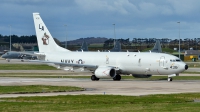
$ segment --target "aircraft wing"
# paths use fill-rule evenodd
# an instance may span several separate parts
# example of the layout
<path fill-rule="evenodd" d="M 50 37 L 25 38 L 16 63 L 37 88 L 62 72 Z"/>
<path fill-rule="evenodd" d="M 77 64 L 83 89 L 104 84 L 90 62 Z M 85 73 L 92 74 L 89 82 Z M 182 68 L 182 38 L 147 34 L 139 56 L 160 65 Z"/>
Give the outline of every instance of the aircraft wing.
<path fill-rule="evenodd" d="M 94 70 L 98 68 L 98 65 L 94 65 L 80 64 L 67 63 L 61 62 L 54 62 L 48 61 L 34 60 L 28 60 L 29 62 L 33 62 L 46 63 L 52 63 L 60 67 L 70 67 L 81 68 L 89 70 Z"/>
<path fill-rule="evenodd" d="M 27 55 L 38 56 L 38 54 L 36 54 L 33 52 L 34 53 L 28 52 L 17 52 L 24 55 Z"/>

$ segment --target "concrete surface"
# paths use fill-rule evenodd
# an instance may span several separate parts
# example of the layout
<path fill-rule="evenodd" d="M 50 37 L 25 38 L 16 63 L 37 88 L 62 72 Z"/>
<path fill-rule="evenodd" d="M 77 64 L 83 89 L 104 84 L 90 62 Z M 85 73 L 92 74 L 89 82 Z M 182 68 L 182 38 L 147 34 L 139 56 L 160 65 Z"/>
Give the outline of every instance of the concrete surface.
<path fill-rule="evenodd" d="M 1 94 L 0 97 L 8 97 L 29 96 L 42 96 L 63 95 L 77 95 L 82 94 L 97 95 L 95 94 L 104 95 L 102 94 L 111 95 L 124 95 L 137 96 L 153 94 L 162 94 L 181 93 L 200 92 L 200 81 L 189 81 L 187 80 L 167 82 L 168 81 L 135 81 L 127 80 L 117 81 L 113 81 L 110 79 L 106 79 L 98 81 L 92 81 L 89 79 L 83 79 L 63 78 L 7 78 L 5 77 L 0 79 L 0 85 L 41 85 L 39 84 L 46 85 L 69 86 L 74 86 L 81 87 L 86 89 L 85 91 L 75 92 L 69 92 L 49 93 L 28 94 Z"/>

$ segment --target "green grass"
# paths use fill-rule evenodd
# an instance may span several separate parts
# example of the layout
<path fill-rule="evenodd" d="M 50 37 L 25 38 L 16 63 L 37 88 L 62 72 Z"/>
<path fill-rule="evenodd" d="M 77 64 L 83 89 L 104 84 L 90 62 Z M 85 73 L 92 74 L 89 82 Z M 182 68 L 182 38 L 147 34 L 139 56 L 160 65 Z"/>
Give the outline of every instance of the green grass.
<path fill-rule="evenodd" d="M 57 70 L 57 68 L 44 64 L 0 64 L 0 70 Z"/>
<path fill-rule="evenodd" d="M 167 48 L 162 48 L 162 50 L 163 52 L 172 53 L 174 52 L 174 50 L 166 47 Z"/>
<path fill-rule="evenodd" d="M 131 96 L 109 95 L 75 95 L 57 96 L 29 97 L 7 98 L 1 98 L 0 106 L 0 110 L 1 112 L 6 111 L 6 112 L 15 111 L 25 112 L 29 111 L 36 112 L 45 112 L 49 111 L 53 112 L 58 111 L 81 112 L 128 112 L 132 111 L 139 112 L 137 111 L 148 112 L 150 111 L 155 112 L 166 112 L 170 111 L 183 112 L 199 112 L 200 108 L 200 103 L 198 102 L 194 102 L 194 100 L 200 100 L 200 94 L 198 93 L 190 93 L 186 94 L 180 94 L 158 95 L 136 96 Z"/>
<path fill-rule="evenodd" d="M 91 47 L 103 47 L 103 44 L 90 44 L 88 47 L 90 48 Z"/>
<path fill-rule="evenodd" d="M 81 75 L 83 76 L 80 76 L 76 75 L 81 73 L 71 72 L 67 72 L 65 73 L 0 73 L 0 77 L 22 77 L 37 78 L 88 78 L 92 77 L 87 75 L 88 76 Z"/>
<path fill-rule="evenodd" d="M 18 94 L 33 93 L 43 93 L 56 92 L 60 92 L 75 91 L 80 91 L 85 89 L 77 87 L 63 86 L 56 86 L 40 85 L 28 85 L 26 86 L 0 86 L 0 94 Z"/>

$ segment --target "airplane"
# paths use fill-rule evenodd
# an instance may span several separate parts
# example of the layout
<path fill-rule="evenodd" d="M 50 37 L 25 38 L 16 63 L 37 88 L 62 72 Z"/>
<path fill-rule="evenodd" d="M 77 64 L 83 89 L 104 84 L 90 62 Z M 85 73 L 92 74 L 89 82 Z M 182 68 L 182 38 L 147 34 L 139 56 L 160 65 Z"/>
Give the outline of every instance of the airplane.
<path fill-rule="evenodd" d="M 177 76 L 182 72 L 188 69 L 188 65 L 182 61 L 178 57 L 168 54 L 163 53 L 143 52 L 73 52 L 67 49 L 61 47 L 56 44 L 52 36 L 41 18 L 39 13 L 33 13 L 33 17 L 35 28 L 37 39 L 39 49 L 39 53 L 45 57 L 43 61 L 39 60 L 35 62 L 48 63 L 53 63 L 57 65 L 63 66 L 67 66 L 75 68 L 80 68 L 89 70 L 94 74 L 90 77 L 92 81 L 97 81 L 100 79 L 112 79 L 115 81 L 120 81 L 121 79 L 121 75 L 124 74 L 128 74 L 145 76 L 154 75 L 168 75 L 168 81 L 172 81 L 172 77 Z"/>
<path fill-rule="evenodd" d="M 38 57 L 34 54 L 35 52 L 36 51 L 27 52 L 29 51 L 25 52 L 20 52 L 14 51 L 11 51 L 7 52 L 1 56 L 1 57 L 5 59 L 6 59 L 9 63 L 11 59 L 20 59 L 22 62 L 27 59 L 36 60 L 37 58 Z"/>

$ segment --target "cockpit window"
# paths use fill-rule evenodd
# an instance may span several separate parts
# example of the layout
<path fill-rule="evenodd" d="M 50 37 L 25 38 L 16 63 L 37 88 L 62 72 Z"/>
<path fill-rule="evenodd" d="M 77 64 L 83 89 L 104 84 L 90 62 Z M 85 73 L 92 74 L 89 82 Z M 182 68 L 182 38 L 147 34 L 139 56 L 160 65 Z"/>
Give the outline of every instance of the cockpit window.
<path fill-rule="evenodd" d="M 180 62 L 181 60 L 180 59 L 176 59 L 176 62 Z"/>
<path fill-rule="evenodd" d="M 181 62 L 181 60 L 179 59 L 170 59 L 170 62 Z"/>

